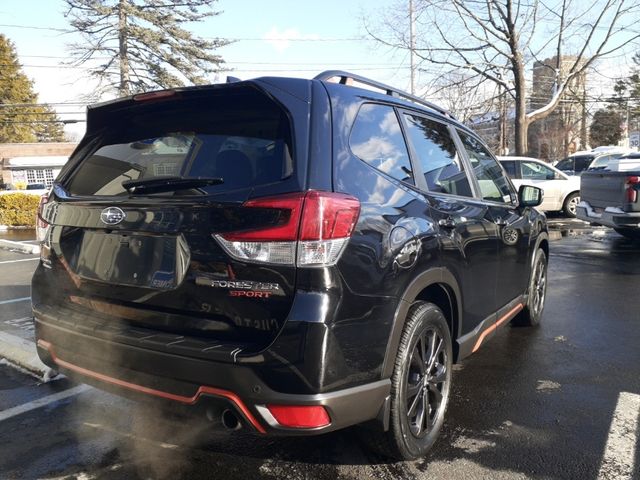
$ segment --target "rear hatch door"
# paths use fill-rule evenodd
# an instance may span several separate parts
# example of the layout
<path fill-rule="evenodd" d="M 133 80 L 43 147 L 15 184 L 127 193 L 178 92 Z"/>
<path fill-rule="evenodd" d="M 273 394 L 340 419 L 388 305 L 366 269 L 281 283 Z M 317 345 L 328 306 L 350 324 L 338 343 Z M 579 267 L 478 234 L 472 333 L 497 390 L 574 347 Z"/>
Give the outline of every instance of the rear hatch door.
<path fill-rule="evenodd" d="M 67 313 L 99 328 L 118 323 L 166 333 L 235 342 L 244 349 L 258 350 L 270 343 L 282 326 L 293 301 L 296 270 L 293 263 L 258 264 L 240 261 L 227 253 L 215 235 L 272 228 L 287 222 L 292 210 L 249 208 L 243 205 L 248 199 L 302 190 L 296 171 L 300 159 L 294 159 L 292 125 L 287 109 L 254 84 L 245 83 L 217 88 L 186 90 L 154 98 L 148 95 L 97 108 L 89 116 L 89 133 L 56 186 L 42 216 L 50 224 L 45 249 L 44 274 L 34 279 L 34 312 L 62 318 Z"/>

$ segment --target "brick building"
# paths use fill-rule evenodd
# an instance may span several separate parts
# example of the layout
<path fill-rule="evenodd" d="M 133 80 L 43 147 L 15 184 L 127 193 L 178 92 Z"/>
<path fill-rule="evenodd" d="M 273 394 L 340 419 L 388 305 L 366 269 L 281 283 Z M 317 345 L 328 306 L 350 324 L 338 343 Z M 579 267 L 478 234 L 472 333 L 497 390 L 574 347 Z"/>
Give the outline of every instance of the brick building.
<path fill-rule="evenodd" d="M 0 163 L 2 174 L 2 183 L 5 188 L 11 188 L 20 183 L 27 184 L 43 184 L 50 186 L 77 145 L 76 143 L 18 143 L 0 144 Z"/>

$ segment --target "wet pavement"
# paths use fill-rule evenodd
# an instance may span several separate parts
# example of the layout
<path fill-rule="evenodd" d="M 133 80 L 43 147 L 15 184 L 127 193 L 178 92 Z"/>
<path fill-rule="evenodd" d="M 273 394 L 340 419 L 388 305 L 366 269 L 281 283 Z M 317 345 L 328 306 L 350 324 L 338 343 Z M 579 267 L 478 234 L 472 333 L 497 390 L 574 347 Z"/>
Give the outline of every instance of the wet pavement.
<path fill-rule="evenodd" d="M 42 385 L 23 374 L 0 364 L 0 478 L 138 479 L 256 478 L 327 479 L 514 479 L 527 478 L 606 479 L 640 478 L 640 443 L 633 421 L 615 429 L 625 415 L 637 421 L 640 390 L 640 311 L 636 305 L 640 286 L 640 243 L 633 243 L 609 231 L 567 227 L 565 237 L 551 244 L 548 296 L 542 324 L 539 328 L 506 328 L 455 369 L 451 402 L 441 437 L 426 458 L 413 462 L 390 462 L 367 450 L 356 428 L 312 438 L 262 438 L 243 432 L 213 432 L 206 419 L 179 420 L 144 406 L 92 389 L 72 392 L 73 385 L 62 379 Z M 12 266 L 11 279 L 29 275 L 36 262 L 0 264 L 0 277 L 5 278 L 6 266 Z M 38 400 L 47 405 L 10 416 L 3 413 Z M 71 392 L 67 398 L 45 403 L 63 392 Z M 6 298 L 7 282 L 0 286 L 0 298 Z"/>

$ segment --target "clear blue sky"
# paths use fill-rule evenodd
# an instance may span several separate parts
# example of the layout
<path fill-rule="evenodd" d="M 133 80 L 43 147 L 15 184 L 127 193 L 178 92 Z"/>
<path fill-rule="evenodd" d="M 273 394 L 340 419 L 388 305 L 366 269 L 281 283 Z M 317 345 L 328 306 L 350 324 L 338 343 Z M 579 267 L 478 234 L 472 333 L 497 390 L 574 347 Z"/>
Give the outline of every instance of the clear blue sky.
<path fill-rule="evenodd" d="M 232 75 L 244 78 L 267 75 L 286 75 L 310 77 L 325 69 L 342 69 L 360 73 L 403 88 L 408 88 L 408 60 L 401 54 L 396 54 L 366 39 L 362 16 L 373 17 L 383 7 L 392 3 L 382 0 L 325 0 L 321 2 L 309 2 L 278 0 L 220 0 L 217 4 L 222 13 L 192 27 L 193 31 L 205 37 L 235 38 L 239 41 L 218 50 L 233 71 Z M 0 31 L 13 41 L 26 74 L 33 79 L 41 102 L 73 102 L 92 90 L 91 83 L 85 79 L 84 69 L 61 65 L 67 54 L 66 44 L 79 38 L 52 29 L 64 30 L 69 27 L 64 15 L 65 5 L 62 0 L 1 0 L 0 5 Z M 82 111 L 81 107 L 59 107 L 60 112 Z M 75 116 L 71 113 L 63 118 L 70 118 Z"/>

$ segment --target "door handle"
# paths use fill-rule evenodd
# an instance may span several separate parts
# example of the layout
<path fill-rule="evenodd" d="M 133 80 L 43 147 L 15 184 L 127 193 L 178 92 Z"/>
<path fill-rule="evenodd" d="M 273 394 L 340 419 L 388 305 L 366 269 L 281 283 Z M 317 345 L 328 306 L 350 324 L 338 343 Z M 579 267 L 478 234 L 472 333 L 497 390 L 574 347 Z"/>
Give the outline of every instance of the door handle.
<path fill-rule="evenodd" d="M 456 227 L 456 223 L 453 218 L 449 217 L 438 220 L 438 224 L 439 226 L 446 229 L 453 229 Z"/>

